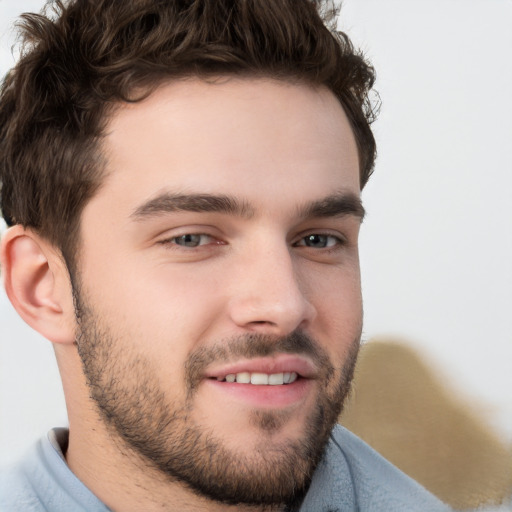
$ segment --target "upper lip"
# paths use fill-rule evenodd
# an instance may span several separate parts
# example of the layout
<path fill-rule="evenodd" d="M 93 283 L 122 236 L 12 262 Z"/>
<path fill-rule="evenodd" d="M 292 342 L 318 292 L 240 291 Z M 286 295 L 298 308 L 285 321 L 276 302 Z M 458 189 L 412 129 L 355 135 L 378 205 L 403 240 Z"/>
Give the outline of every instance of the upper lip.
<path fill-rule="evenodd" d="M 252 373 L 260 373 L 273 374 L 290 372 L 294 372 L 304 378 L 314 378 L 316 374 L 316 368 L 312 361 L 306 357 L 294 354 L 282 354 L 272 357 L 264 357 L 242 360 L 232 363 L 211 366 L 205 373 L 205 378 L 223 378 L 227 375 L 245 372 Z"/>

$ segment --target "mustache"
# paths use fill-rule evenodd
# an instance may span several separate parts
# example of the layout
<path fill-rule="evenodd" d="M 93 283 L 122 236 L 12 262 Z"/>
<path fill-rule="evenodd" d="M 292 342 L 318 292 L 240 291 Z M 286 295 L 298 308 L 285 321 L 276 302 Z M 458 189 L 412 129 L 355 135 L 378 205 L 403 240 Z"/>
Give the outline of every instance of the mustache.
<path fill-rule="evenodd" d="M 194 391 L 202 380 L 206 368 L 213 363 L 234 361 L 241 358 L 250 359 L 261 357 L 269 357 L 284 353 L 301 355 L 309 357 L 318 369 L 325 381 L 330 381 L 334 373 L 334 368 L 327 354 L 314 339 L 302 331 L 294 331 L 288 335 L 281 337 L 252 333 L 226 339 L 207 347 L 202 347 L 190 355 L 185 364 L 185 371 L 187 386 L 189 393 Z"/>

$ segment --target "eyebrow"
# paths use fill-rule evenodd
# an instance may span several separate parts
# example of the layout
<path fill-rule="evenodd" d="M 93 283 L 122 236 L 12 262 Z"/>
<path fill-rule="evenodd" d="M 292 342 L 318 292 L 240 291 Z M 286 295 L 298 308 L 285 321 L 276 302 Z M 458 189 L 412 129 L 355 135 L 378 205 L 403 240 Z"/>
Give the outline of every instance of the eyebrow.
<path fill-rule="evenodd" d="M 176 212 L 219 213 L 233 215 L 243 218 L 248 219 L 254 216 L 255 210 L 249 203 L 228 195 L 200 194 L 176 194 L 164 192 L 137 207 L 130 217 L 137 221 Z M 321 218 L 351 215 L 363 219 L 365 214 L 364 208 L 358 195 L 350 192 L 336 193 L 316 201 L 309 202 L 299 207 L 297 213 L 299 218 Z"/>
<path fill-rule="evenodd" d="M 154 217 L 169 213 L 185 211 L 192 212 L 208 212 L 228 214 L 244 218 L 251 218 L 254 214 L 254 209 L 246 202 L 227 195 L 197 194 L 174 194 L 165 192 L 139 206 L 135 210 L 130 216 L 136 220 L 142 220 L 149 217 Z"/>
<path fill-rule="evenodd" d="M 362 221 L 365 215 L 365 210 L 359 196 L 351 192 L 339 192 L 326 197 L 320 200 L 308 203 L 300 208 L 298 213 L 301 218 L 315 218 L 338 217 L 349 215 L 357 217 Z"/>

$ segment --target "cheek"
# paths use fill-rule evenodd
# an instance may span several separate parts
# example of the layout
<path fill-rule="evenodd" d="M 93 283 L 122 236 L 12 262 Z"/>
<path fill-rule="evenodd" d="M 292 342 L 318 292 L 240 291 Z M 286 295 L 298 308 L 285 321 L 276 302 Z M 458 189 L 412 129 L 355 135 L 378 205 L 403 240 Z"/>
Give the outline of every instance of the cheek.
<path fill-rule="evenodd" d="M 351 269 L 343 269 L 337 272 L 332 272 L 330 276 L 324 280 L 315 287 L 314 300 L 317 316 L 316 327 L 314 332 L 321 340 L 325 340 L 326 349 L 337 359 L 345 357 L 354 340 L 358 340 L 360 336 L 362 327 L 362 301 L 360 280 L 358 267 Z"/>
<path fill-rule="evenodd" d="M 212 269 L 201 268 L 197 265 L 190 266 L 186 265 L 159 265 L 147 272 L 145 276 L 135 280 L 134 286 L 137 290 L 141 302 L 152 304 L 154 317 L 160 321 L 184 328 L 204 330 L 207 324 L 211 323 L 218 315 L 222 307 L 222 282 L 218 277 L 220 273 Z"/>
<path fill-rule="evenodd" d="M 219 295 L 220 284 L 216 278 L 196 272 L 187 272 L 186 268 L 167 265 L 142 265 L 119 260 L 116 265 L 84 268 L 83 282 L 87 284 L 87 301 L 118 342 L 126 347 L 126 353 L 136 354 L 139 360 L 146 360 L 163 384 L 172 385 L 183 381 L 183 366 L 190 353 L 205 339 L 220 314 L 221 302 Z"/>
<path fill-rule="evenodd" d="M 130 306 L 131 313 L 137 324 L 136 329 L 146 334 L 151 333 L 151 351 L 158 364 L 164 363 L 173 368 L 176 373 L 183 373 L 184 363 L 192 353 L 207 340 L 218 336 L 219 331 L 218 326 L 222 319 L 225 301 L 222 295 L 222 284 L 218 278 L 219 273 L 197 268 L 197 266 L 172 266 L 160 265 L 132 284 L 138 298 Z"/>
<path fill-rule="evenodd" d="M 83 281 L 88 283 L 94 297 L 94 290 L 101 290 L 94 298 L 98 305 L 125 319 L 130 325 L 137 324 L 145 328 L 164 328 L 164 326 L 179 328 L 183 325 L 194 325 L 215 315 L 221 290 L 221 283 L 218 277 L 219 273 L 208 269 L 202 269 L 197 265 L 176 264 L 157 262 L 153 262 L 145 255 L 139 257 L 119 258 L 115 261 L 111 260 L 95 267 L 91 265 Z"/>

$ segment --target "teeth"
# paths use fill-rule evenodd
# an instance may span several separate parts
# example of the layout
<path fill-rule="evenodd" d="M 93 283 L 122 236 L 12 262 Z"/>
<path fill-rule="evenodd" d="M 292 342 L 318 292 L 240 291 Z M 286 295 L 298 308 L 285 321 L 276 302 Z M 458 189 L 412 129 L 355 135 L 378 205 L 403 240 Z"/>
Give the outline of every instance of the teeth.
<path fill-rule="evenodd" d="M 279 373 L 277 374 L 272 374 L 268 376 L 268 384 L 273 385 L 280 385 L 284 383 L 284 375 L 283 373 Z"/>
<path fill-rule="evenodd" d="M 252 373 L 251 376 L 250 383 L 256 385 L 268 385 L 269 381 L 269 377 L 267 374 L 261 373 Z"/>
<path fill-rule="evenodd" d="M 248 372 L 243 372 L 236 374 L 236 382 L 241 383 L 250 383 L 251 381 L 251 374 Z"/>
<path fill-rule="evenodd" d="M 291 373 L 285 372 L 283 378 L 285 384 L 292 383 L 296 381 L 298 377 L 298 374 L 294 372 L 289 372 Z"/>
<path fill-rule="evenodd" d="M 297 379 L 299 375 L 295 372 L 290 372 L 271 374 L 260 373 L 256 372 L 253 373 L 245 372 L 234 374 L 229 374 L 224 377 L 226 378 L 217 377 L 217 381 L 225 381 L 231 383 L 237 382 L 238 383 L 258 385 L 280 385 L 294 383 Z"/>

